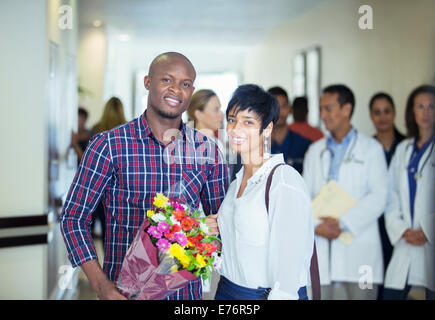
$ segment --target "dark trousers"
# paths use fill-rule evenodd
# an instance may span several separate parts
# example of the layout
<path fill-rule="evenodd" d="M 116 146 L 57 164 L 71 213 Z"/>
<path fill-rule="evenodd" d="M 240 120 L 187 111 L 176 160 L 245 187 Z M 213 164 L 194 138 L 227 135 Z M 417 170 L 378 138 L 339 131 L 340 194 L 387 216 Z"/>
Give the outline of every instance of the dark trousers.
<path fill-rule="evenodd" d="M 236 284 L 232 282 L 225 277 L 221 276 L 218 285 L 215 297 L 215 300 L 267 300 L 268 295 L 270 291 L 270 288 L 264 288 L 260 287 L 256 289 L 247 288 Z M 299 296 L 299 300 L 308 300 L 307 292 L 305 286 L 298 291 Z"/>
<path fill-rule="evenodd" d="M 411 289 L 411 286 L 407 285 L 406 285 L 404 289 L 400 290 L 398 289 L 384 288 L 383 300 L 406 300 Z M 435 300 L 435 292 L 428 289 L 426 289 L 426 300 Z"/>
<path fill-rule="evenodd" d="M 385 273 L 392 256 L 393 249 L 386 231 L 385 224 L 384 213 L 378 220 L 378 224 L 380 233 L 382 248 L 383 255 L 384 271 L 384 275 Z M 382 300 L 383 298 L 383 294 L 384 288 L 382 284 L 381 283 L 378 287 L 378 293 L 377 300 Z"/>

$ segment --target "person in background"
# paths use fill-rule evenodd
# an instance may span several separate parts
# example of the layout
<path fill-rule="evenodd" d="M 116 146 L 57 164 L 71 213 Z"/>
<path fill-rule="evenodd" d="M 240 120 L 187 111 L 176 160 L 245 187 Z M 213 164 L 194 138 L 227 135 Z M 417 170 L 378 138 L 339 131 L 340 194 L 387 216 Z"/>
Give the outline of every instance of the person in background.
<path fill-rule="evenodd" d="M 307 97 L 296 97 L 293 102 L 292 110 L 293 114 L 294 122 L 288 126 L 290 130 L 297 133 L 313 142 L 317 141 L 323 137 L 323 134 L 321 130 L 317 128 L 312 126 L 307 122 L 308 114 L 308 101 Z"/>
<path fill-rule="evenodd" d="M 287 119 L 291 111 L 291 107 L 289 103 L 287 92 L 282 87 L 272 87 L 267 91 L 276 98 L 279 104 L 279 118 L 272 132 L 272 145 L 271 150 L 272 154 L 282 153 L 284 156 L 285 163 L 292 165 L 301 175 L 303 170 L 303 163 L 305 154 L 311 142 L 310 140 L 303 137 L 299 134 L 288 129 Z"/>
<path fill-rule="evenodd" d="M 93 126 L 92 131 L 93 135 L 106 131 L 110 130 L 116 127 L 126 123 L 126 119 L 125 118 L 123 105 L 120 99 L 116 97 L 112 97 L 106 102 L 104 109 L 103 114 L 98 123 Z"/>
<path fill-rule="evenodd" d="M 82 157 L 91 136 L 91 130 L 87 129 L 86 124 L 88 117 L 88 112 L 82 107 L 78 107 L 78 129 L 77 133 L 72 132 L 71 139 L 71 145 L 74 149 L 77 155 L 78 165 L 80 162 Z"/>
<path fill-rule="evenodd" d="M 330 85 L 324 89 L 320 101 L 320 117 L 329 133 L 328 136 L 312 144 L 306 154 L 304 165 L 304 177 L 313 199 L 324 186 L 333 181 L 356 200 L 356 204 L 339 218 L 327 217 L 315 220 L 316 243 L 322 292 L 322 299 L 343 299 L 341 292 L 345 291 L 345 298 L 352 300 L 375 300 L 377 296 L 377 285 L 383 283 L 383 271 L 382 248 L 377 220 L 384 211 L 388 195 L 387 168 L 382 147 L 376 140 L 357 131 L 350 123 L 355 104 L 354 94 L 346 85 Z M 350 239 L 339 238 L 343 231 L 350 235 Z M 360 288 L 361 280 L 368 286 Z"/>
<path fill-rule="evenodd" d="M 219 149 L 223 152 L 223 142 L 216 138 L 214 134 L 216 131 L 222 128 L 224 115 L 221 109 L 220 101 L 215 92 L 208 89 L 203 89 L 195 92 L 192 96 L 190 104 L 187 110 L 188 120 L 194 122 L 194 128 L 214 141 L 218 144 Z"/>
<path fill-rule="evenodd" d="M 369 103 L 370 117 L 376 129 L 376 133 L 374 136 L 383 146 L 387 164 L 389 165 L 397 146 L 405 137 L 397 129 L 394 124 L 396 114 L 395 107 L 392 97 L 385 93 L 381 92 L 376 94 L 371 98 Z"/>
<path fill-rule="evenodd" d="M 126 123 L 123 104 L 119 98 L 115 97 L 111 97 L 105 105 L 104 109 L 103 114 L 98 123 L 93 126 L 92 131 L 92 136 L 115 128 Z M 106 221 L 105 217 L 104 204 L 100 201 L 97 206 L 92 216 L 92 220 L 91 229 L 95 238 L 95 223 L 96 219 L 99 219 L 101 224 L 101 236 L 103 244 L 105 243 L 106 227 Z"/>
<path fill-rule="evenodd" d="M 423 85 L 412 91 L 408 98 L 405 115 L 408 139 L 401 142 L 398 146 L 390 164 L 389 173 L 390 198 L 385 213 L 385 224 L 390 240 L 394 247 L 392 256 L 386 272 L 383 297 L 384 300 L 405 300 L 412 286 L 426 288 L 426 299 L 435 300 L 435 266 L 434 262 L 435 254 L 435 207 L 433 201 L 435 190 L 433 182 L 435 177 L 435 165 L 433 154 L 435 136 L 434 132 L 435 118 L 435 86 Z"/>
<path fill-rule="evenodd" d="M 369 103 L 370 117 L 376 129 L 376 133 L 373 138 L 377 139 L 383 147 L 386 161 L 388 167 L 398 144 L 405 138 L 394 125 L 395 117 L 395 106 L 391 96 L 382 92 L 377 93 L 371 98 Z M 384 273 L 390 261 L 393 249 L 388 237 L 385 227 L 384 215 L 381 215 L 378 222 L 381 237 L 384 265 Z M 378 290 L 378 300 L 381 300 L 383 293 L 383 285 L 379 285 Z"/>

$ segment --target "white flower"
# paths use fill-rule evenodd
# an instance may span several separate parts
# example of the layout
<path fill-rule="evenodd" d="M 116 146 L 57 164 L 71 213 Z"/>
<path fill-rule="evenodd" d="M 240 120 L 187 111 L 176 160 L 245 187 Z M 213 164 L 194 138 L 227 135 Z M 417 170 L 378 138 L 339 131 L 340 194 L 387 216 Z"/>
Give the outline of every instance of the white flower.
<path fill-rule="evenodd" d="M 173 215 L 170 216 L 170 220 L 172 224 L 173 225 L 178 224 L 179 226 L 179 222 L 175 219 Z"/>
<path fill-rule="evenodd" d="M 208 226 L 203 220 L 202 218 L 200 221 L 200 227 L 202 231 L 206 234 L 209 234 L 210 232 L 210 230 Z"/>
<path fill-rule="evenodd" d="M 156 222 L 161 222 L 166 221 L 166 217 L 160 213 L 155 213 L 157 214 L 152 215 L 151 219 Z"/>

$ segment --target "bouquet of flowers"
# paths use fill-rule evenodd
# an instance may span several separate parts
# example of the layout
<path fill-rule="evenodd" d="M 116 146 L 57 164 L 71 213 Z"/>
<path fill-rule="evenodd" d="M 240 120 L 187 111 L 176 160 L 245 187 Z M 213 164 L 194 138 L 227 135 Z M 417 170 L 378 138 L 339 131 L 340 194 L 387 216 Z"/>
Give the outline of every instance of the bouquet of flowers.
<path fill-rule="evenodd" d="M 170 200 L 161 193 L 157 193 L 153 202 L 153 208 L 147 211 L 147 218 L 139 229 L 135 238 L 125 256 L 117 283 L 121 293 L 130 299 L 148 300 L 153 299 L 163 299 L 183 287 L 198 276 L 202 276 L 204 280 L 210 277 L 211 270 L 218 262 L 216 241 L 220 241 L 217 237 L 208 235 L 209 229 L 199 210 L 193 210 L 175 200 Z"/>

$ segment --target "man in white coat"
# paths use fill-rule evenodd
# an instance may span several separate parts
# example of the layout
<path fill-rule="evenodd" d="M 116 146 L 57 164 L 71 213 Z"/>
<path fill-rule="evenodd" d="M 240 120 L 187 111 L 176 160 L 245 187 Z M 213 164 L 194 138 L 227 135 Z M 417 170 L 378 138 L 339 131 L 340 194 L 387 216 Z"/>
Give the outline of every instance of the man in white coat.
<path fill-rule="evenodd" d="M 351 124 L 351 117 L 353 112 L 355 101 L 352 91 L 344 85 L 333 85 L 324 89 L 320 101 L 320 116 L 330 134 L 311 145 L 305 157 L 304 166 L 304 177 L 313 199 L 317 195 L 324 185 L 333 180 L 343 189 L 357 200 L 357 204 L 338 219 L 327 217 L 315 221 L 316 243 L 319 263 L 320 279 L 322 287 L 322 298 L 326 300 L 335 299 L 355 299 L 359 300 L 376 299 L 377 293 L 377 285 L 383 283 L 383 263 L 381 242 L 377 220 L 385 209 L 388 193 L 387 168 L 382 147 L 376 140 L 357 131 Z M 344 230 L 352 236 L 352 241 L 348 243 L 343 242 L 339 237 Z M 340 295 L 344 291 L 346 296 Z"/>

